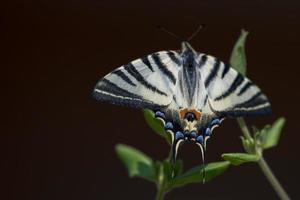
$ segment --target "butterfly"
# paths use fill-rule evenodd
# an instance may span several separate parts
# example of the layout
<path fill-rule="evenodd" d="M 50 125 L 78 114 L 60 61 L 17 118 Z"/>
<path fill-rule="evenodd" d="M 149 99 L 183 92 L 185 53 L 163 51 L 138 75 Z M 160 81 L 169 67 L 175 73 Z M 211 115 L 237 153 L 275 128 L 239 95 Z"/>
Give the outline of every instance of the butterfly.
<path fill-rule="evenodd" d="M 160 51 L 135 60 L 114 70 L 99 81 L 96 85 L 93 91 L 93 96 L 98 100 L 118 105 L 151 110 L 155 113 L 155 117 L 163 122 L 166 132 L 172 135 L 172 160 L 175 162 L 179 145 L 184 141 L 188 140 L 193 141 L 200 147 L 203 160 L 206 147 L 207 140 L 211 137 L 213 129 L 219 126 L 225 118 L 233 118 L 245 116 L 254 116 L 266 114 L 271 112 L 271 106 L 265 94 L 252 82 L 247 78 L 215 57 L 195 51 L 188 42 L 181 42 L 181 51 Z"/>

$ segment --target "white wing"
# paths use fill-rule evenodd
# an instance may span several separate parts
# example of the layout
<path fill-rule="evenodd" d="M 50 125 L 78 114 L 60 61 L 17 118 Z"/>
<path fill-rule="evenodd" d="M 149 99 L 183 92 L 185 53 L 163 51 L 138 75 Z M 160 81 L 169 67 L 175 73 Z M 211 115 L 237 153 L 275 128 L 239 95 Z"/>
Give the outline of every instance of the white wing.
<path fill-rule="evenodd" d="M 179 68 L 181 67 L 180 56 L 174 51 L 161 51 L 133 61 L 113 71 L 100 80 L 95 87 L 93 93 L 96 99 L 114 104 L 123 105 L 139 108 L 151 108 L 149 109 L 168 106 L 172 101 L 175 86 L 177 79 Z"/>
<path fill-rule="evenodd" d="M 258 87 L 254 84 L 247 78 L 217 59 L 211 56 L 200 54 L 198 58 L 200 60 L 206 60 L 205 64 L 199 67 L 201 75 L 203 81 L 208 94 L 208 103 L 210 108 L 213 112 L 225 117 L 230 116 L 228 117 L 250 116 L 263 114 L 271 112 L 270 104 L 267 98 Z"/>

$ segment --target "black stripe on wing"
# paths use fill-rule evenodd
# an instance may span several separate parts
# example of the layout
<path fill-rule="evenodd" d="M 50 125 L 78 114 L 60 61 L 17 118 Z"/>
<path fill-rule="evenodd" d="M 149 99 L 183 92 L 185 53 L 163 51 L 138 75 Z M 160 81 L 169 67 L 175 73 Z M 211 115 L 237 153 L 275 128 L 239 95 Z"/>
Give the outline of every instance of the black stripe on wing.
<path fill-rule="evenodd" d="M 157 66 L 170 81 L 175 85 L 176 81 L 176 79 L 172 72 L 169 70 L 168 69 L 166 65 L 162 62 L 158 54 L 152 54 L 151 56 Z"/>
<path fill-rule="evenodd" d="M 270 102 L 265 98 L 261 98 L 263 95 L 264 94 L 260 91 L 259 91 L 255 94 L 251 97 L 251 98 L 244 102 L 238 104 L 233 107 L 241 108 L 254 107 L 255 107 L 255 106 L 264 104 Z"/>
<path fill-rule="evenodd" d="M 224 78 L 227 73 L 229 72 L 230 68 L 231 67 L 227 64 L 224 64 L 224 70 L 223 68 L 222 76 L 220 77 Z"/>
<path fill-rule="evenodd" d="M 206 96 L 203 103 L 203 107 L 206 106 L 206 105 L 208 101 L 208 95 L 206 95 Z"/>
<path fill-rule="evenodd" d="M 148 58 L 149 57 L 144 57 L 141 59 L 144 64 L 153 72 L 154 72 L 154 70 Z"/>
<path fill-rule="evenodd" d="M 185 89 L 183 85 L 184 85 L 183 82 L 185 80 L 181 79 L 178 79 L 178 83 L 179 89 L 181 94 L 185 94 Z"/>
<path fill-rule="evenodd" d="M 206 88 L 208 88 L 210 83 L 212 82 L 217 75 L 218 71 L 219 71 L 220 65 L 221 64 L 219 60 L 217 59 L 215 59 L 215 62 L 212 69 L 210 73 L 206 79 L 204 83 Z"/>
<path fill-rule="evenodd" d="M 254 95 L 244 102 L 235 105 L 228 109 L 224 111 L 217 111 L 212 108 L 213 112 L 218 113 L 218 115 L 233 117 L 252 116 L 256 116 L 265 114 L 269 114 L 271 111 L 271 107 L 269 101 L 261 91 L 256 92 Z"/>
<path fill-rule="evenodd" d="M 206 64 L 208 58 L 207 55 L 203 54 L 200 59 L 199 68 L 200 68 Z"/>
<path fill-rule="evenodd" d="M 132 86 L 136 86 L 136 84 L 132 82 L 130 78 L 123 72 L 121 71 L 123 70 L 118 69 L 112 72 L 112 73 L 118 76 L 124 81 Z"/>
<path fill-rule="evenodd" d="M 161 95 L 168 96 L 165 92 L 161 91 L 157 88 L 151 84 L 140 74 L 132 63 L 130 63 L 126 65 L 125 64 L 124 68 L 128 73 L 136 79 L 136 80 L 147 88 L 154 92 L 159 94 Z"/>
<path fill-rule="evenodd" d="M 253 84 L 253 83 L 249 81 L 250 82 L 248 82 L 242 87 L 237 95 L 240 96 L 245 93 L 246 93 L 246 92 Z"/>
<path fill-rule="evenodd" d="M 128 91 L 119 87 L 119 86 L 112 82 L 104 78 L 99 82 L 101 83 L 96 85 L 95 89 L 99 90 L 104 91 L 111 94 L 126 97 L 133 98 L 144 99 L 139 95 L 135 94 Z"/>
<path fill-rule="evenodd" d="M 234 92 L 237 88 L 244 80 L 243 74 L 242 76 L 240 73 L 238 73 L 235 79 L 226 92 L 225 92 L 219 96 L 214 99 L 214 101 L 217 101 L 227 97 L 228 96 Z"/>
<path fill-rule="evenodd" d="M 180 66 L 182 65 L 181 61 L 177 58 L 179 57 L 176 57 L 175 53 L 171 51 L 168 51 L 167 54 L 173 62 L 177 64 L 179 66 Z"/>
<path fill-rule="evenodd" d="M 95 99 L 113 104 L 138 108 L 153 108 L 155 105 L 151 102 L 143 99 L 143 97 L 139 95 L 134 94 L 128 91 L 121 88 L 107 79 L 102 79 L 96 86 L 93 92 L 93 95 Z"/>
<path fill-rule="evenodd" d="M 267 107 L 263 107 L 251 110 L 252 111 L 247 111 L 240 109 L 232 110 L 225 112 L 220 113 L 220 115 L 224 116 L 233 117 L 253 117 L 257 116 L 270 114 L 271 112 L 272 111 L 270 106 L 265 106 Z"/>

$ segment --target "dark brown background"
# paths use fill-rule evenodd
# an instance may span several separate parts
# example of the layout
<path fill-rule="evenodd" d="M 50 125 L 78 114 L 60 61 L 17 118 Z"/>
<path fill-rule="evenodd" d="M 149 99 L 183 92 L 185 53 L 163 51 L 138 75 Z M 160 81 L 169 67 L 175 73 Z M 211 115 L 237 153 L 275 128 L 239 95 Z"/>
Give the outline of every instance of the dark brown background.
<path fill-rule="evenodd" d="M 96 102 L 91 98 L 91 91 L 98 79 L 117 67 L 134 59 L 159 50 L 180 48 L 180 43 L 168 35 L 157 30 L 155 25 L 162 25 L 178 35 L 189 36 L 200 23 L 206 23 L 206 28 L 190 43 L 199 51 L 214 55 L 225 61 L 228 60 L 232 47 L 242 27 L 251 32 L 247 42 L 248 68 L 248 76 L 260 86 L 271 99 L 273 110 L 273 115 L 248 120 L 249 123 L 261 127 L 281 116 L 286 116 L 287 124 L 278 147 L 265 152 L 265 156 L 285 188 L 293 199 L 299 198 L 299 140 L 298 121 L 299 105 L 299 46 L 300 42 L 299 13 L 300 3 L 296 0 L 266 1 L 254 0 L 245 2 L 236 0 L 212 1 L 108 1 L 94 0 L 30 1 L 1 3 L 1 66 L 2 96 L 1 145 L 1 185 L 0 199 L 56 199 L 61 200 L 72 199 L 154 199 L 155 188 L 152 184 L 140 179 L 129 179 L 125 169 L 117 158 L 113 148 L 116 143 L 125 143 L 137 147 L 155 159 L 162 159 L 167 156 L 168 148 L 164 140 L 155 134 L 146 126 L 140 111 Z M 197 184 L 178 189 L 168 195 L 166 199 L 276 199 L 277 197 L 257 166 L 253 163 L 237 167 L 231 167 L 226 173 L 205 185 Z M 239 136 L 240 132 L 234 120 L 226 120 L 221 127 L 214 132 L 214 137 L 209 141 L 208 161 L 220 160 L 220 155 L 225 152 L 242 151 Z M 179 154 L 188 168 L 200 163 L 200 153 L 194 144 L 190 143 L 183 146 Z"/>

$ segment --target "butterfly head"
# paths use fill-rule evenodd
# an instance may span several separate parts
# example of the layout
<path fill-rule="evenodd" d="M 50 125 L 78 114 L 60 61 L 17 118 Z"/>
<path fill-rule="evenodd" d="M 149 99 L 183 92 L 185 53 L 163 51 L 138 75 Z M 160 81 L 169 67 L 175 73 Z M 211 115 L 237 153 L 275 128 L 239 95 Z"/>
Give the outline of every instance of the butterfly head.
<path fill-rule="evenodd" d="M 184 41 L 181 43 L 181 54 L 185 55 L 186 54 L 197 54 L 197 53 L 188 42 Z"/>

